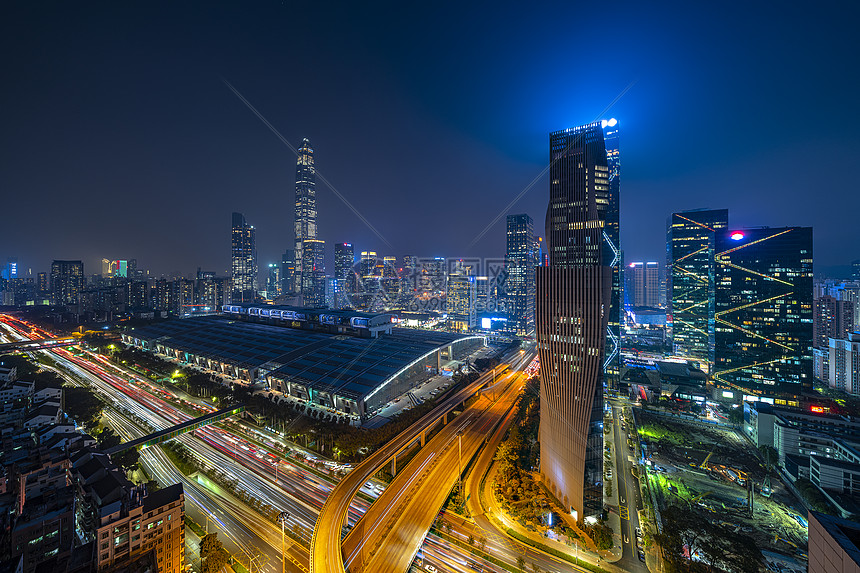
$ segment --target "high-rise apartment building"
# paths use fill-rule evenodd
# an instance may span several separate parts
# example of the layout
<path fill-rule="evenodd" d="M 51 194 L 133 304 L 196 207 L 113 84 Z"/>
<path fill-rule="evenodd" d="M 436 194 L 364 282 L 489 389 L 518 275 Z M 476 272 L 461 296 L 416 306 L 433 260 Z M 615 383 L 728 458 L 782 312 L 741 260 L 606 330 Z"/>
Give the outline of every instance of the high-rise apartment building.
<path fill-rule="evenodd" d="M 541 473 L 550 490 L 578 520 L 602 511 L 603 394 L 602 390 L 610 314 L 613 303 L 613 250 L 618 244 L 608 245 L 606 229 L 611 202 L 610 174 L 603 125 L 598 122 L 552 133 L 550 137 L 550 198 L 546 216 L 546 242 L 549 255 L 548 266 L 536 268 L 536 335 L 541 365 L 540 414 Z"/>
<path fill-rule="evenodd" d="M 53 260 L 51 268 L 51 282 L 52 300 L 53 304 L 62 305 L 78 305 L 80 294 L 84 287 L 85 280 L 83 264 L 82 261 L 60 260 Z"/>
<path fill-rule="evenodd" d="M 814 343 L 815 348 L 828 348 L 828 338 L 844 339 L 854 329 L 854 302 L 844 299 L 840 299 L 828 294 L 815 298 L 813 309 Z"/>
<path fill-rule="evenodd" d="M 629 304 L 634 307 L 647 307 L 654 308 L 659 305 L 659 290 L 660 286 L 659 273 L 659 266 L 657 262 L 632 262 L 625 268 L 628 275 L 627 288 L 628 286 L 631 292 L 627 292 L 627 299 Z"/>
<path fill-rule="evenodd" d="M 303 305 L 312 308 L 324 307 L 326 303 L 325 295 L 326 291 L 325 278 L 325 241 L 314 239 L 306 239 L 302 245 L 302 269 L 301 273 L 302 283 L 302 295 Z"/>
<path fill-rule="evenodd" d="M 254 227 L 247 224 L 244 217 L 241 213 L 233 212 L 232 217 L 232 232 L 231 236 L 232 250 L 231 276 L 232 280 L 232 302 L 236 303 L 245 302 L 253 302 L 256 296 L 258 271 L 256 243 L 256 231 Z"/>
<path fill-rule="evenodd" d="M 522 336 L 529 335 L 534 331 L 535 271 L 537 260 L 536 250 L 538 248 L 534 233 L 534 222 L 528 214 L 507 215 L 505 264 L 506 270 L 506 305 L 509 329 Z"/>
<path fill-rule="evenodd" d="M 728 210 L 697 210 L 672 213 L 667 222 L 667 258 L 666 285 L 669 310 L 672 319 L 673 347 L 676 354 L 698 362 L 703 370 L 708 371 L 713 368 L 714 358 L 715 269 L 714 254 L 716 233 L 724 231 L 728 226 Z"/>
<path fill-rule="evenodd" d="M 826 351 L 829 353 L 828 370 L 825 374 L 825 378 L 831 388 L 843 391 L 855 395 L 860 395 L 860 332 L 853 332 L 842 338 L 828 338 L 829 347 Z"/>
<path fill-rule="evenodd" d="M 305 285 L 313 283 L 313 279 L 306 281 L 301 276 L 304 269 L 303 258 L 304 241 L 317 239 L 317 215 L 315 189 L 314 151 L 306 137 L 298 150 L 296 172 L 295 205 L 295 221 L 294 226 L 295 234 L 295 264 L 297 275 L 297 284 L 301 290 Z M 301 293 L 303 298 L 309 296 L 314 299 L 313 293 L 306 294 L 303 289 Z"/>
<path fill-rule="evenodd" d="M 796 406 L 801 392 L 812 388 L 813 313 L 812 284 L 813 256 L 813 236 L 811 228 L 789 227 L 785 228 L 757 228 L 717 232 L 715 246 L 716 276 L 715 319 L 715 356 L 714 379 L 715 386 L 754 397 L 763 397 Z"/>

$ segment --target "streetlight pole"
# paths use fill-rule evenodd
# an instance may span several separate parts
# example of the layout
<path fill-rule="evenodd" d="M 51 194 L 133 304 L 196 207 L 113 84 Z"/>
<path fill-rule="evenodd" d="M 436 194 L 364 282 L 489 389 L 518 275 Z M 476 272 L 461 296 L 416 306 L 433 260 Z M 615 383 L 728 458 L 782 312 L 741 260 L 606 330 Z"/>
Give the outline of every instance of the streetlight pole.
<path fill-rule="evenodd" d="M 282 528 L 282 563 L 283 573 L 287 572 L 286 571 L 286 558 L 285 535 L 285 527 L 286 521 L 290 518 L 290 514 L 286 511 L 282 511 L 278 516 L 278 520 L 281 524 Z"/>

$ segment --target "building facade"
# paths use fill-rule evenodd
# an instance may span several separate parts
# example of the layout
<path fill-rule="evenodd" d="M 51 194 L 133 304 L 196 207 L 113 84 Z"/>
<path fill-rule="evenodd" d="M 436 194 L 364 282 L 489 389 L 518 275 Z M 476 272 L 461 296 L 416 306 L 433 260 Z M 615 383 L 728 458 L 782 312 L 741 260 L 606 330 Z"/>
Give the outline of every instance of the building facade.
<path fill-rule="evenodd" d="M 505 268 L 507 275 L 505 284 L 506 288 L 508 324 L 509 329 L 519 335 L 530 335 L 534 330 L 535 279 L 536 257 L 535 253 L 536 243 L 534 232 L 534 222 L 528 214 L 507 215 Z"/>
<path fill-rule="evenodd" d="M 804 389 L 811 389 L 813 333 L 812 314 L 812 276 L 813 260 L 812 229 L 802 227 L 760 228 L 716 232 L 715 362 L 714 382 L 717 387 L 740 392 L 747 395 L 797 401 Z"/>
<path fill-rule="evenodd" d="M 659 264 L 656 262 L 632 262 L 626 267 L 629 278 L 627 285 L 631 292 L 626 293 L 629 306 L 640 308 L 644 307 L 655 308 L 659 306 Z"/>
<path fill-rule="evenodd" d="M 68 305 L 78 305 L 81 292 L 85 285 L 85 280 L 84 269 L 82 261 L 62 260 L 53 260 L 51 268 L 51 280 L 52 300 L 53 304 L 68 306 Z"/>
<path fill-rule="evenodd" d="M 317 214 L 315 190 L 315 178 L 314 151 L 306 137 L 298 150 L 296 172 L 294 233 L 295 237 L 295 266 L 297 274 L 296 282 L 300 289 L 303 297 L 305 296 L 304 287 L 313 283 L 312 279 L 306 282 L 301 276 L 305 267 L 303 262 L 304 254 L 304 241 L 317 239 Z M 309 293 L 313 300 L 313 293 Z"/>
<path fill-rule="evenodd" d="M 685 211 L 672 214 L 667 222 L 667 295 L 671 318 L 674 354 L 696 361 L 706 371 L 711 371 L 714 360 L 715 265 L 714 260 L 715 234 L 728 228 L 728 210 L 722 209 Z"/>
<path fill-rule="evenodd" d="M 546 241 L 549 254 L 548 266 L 536 268 L 536 333 L 541 365 L 540 453 L 542 478 L 553 493 L 577 519 L 597 514 L 602 508 L 603 391 L 606 342 L 613 297 L 613 274 L 607 256 L 605 232 L 610 204 L 609 168 L 603 128 L 599 122 L 550 134 L 550 199 L 546 216 Z"/>
<path fill-rule="evenodd" d="M 232 289 L 231 302 L 253 302 L 256 296 L 257 288 L 257 276 L 258 272 L 256 242 L 256 232 L 255 227 L 248 225 L 242 213 L 233 212 L 232 217 L 232 229 L 231 236 L 232 256 L 231 269 Z"/>
<path fill-rule="evenodd" d="M 839 390 L 855 395 L 860 395 L 860 331 L 849 334 L 846 338 L 830 338 L 829 342 L 827 367 L 828 371 L 825 377 L 830 387 Z"/>
<path fill-rule="evenodd" d="M 302 281 L 302 299 L 305 306 L 312 308 L 323 307 L 326 303 L 325 294 L 326 290 L 325 279 L 325 241 L 314 239 L 308 239 L 303 242 L 302 269 L 301 275 Z"/>
<path fill-rule="evenodd" d="M 842 299 L 826 294 L 815 299 L 813 308 L 814 344 L 814 348 L 828 348 L 828 338 L 846 338 L 854 329 L 854 301 Z"/>

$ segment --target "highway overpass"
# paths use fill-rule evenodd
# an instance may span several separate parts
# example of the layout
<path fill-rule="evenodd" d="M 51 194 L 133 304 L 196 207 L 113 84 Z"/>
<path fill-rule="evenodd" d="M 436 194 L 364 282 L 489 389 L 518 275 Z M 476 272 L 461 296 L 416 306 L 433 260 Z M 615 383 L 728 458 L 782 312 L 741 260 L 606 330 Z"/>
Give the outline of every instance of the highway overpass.
<path fill-rule="evenodd" d="M 432 429 L 438 422 L 446 423 L 448 415 L 455 409 L 486 386 L 494 381 L 495 377 L 508 369 L 508 364 L 484 374 L 475 381 L 445 397 L 438 406 L 373 454 L 349 473 L 334 489 L 324 504 L 316 523 L 310 549 L 310 571 L 314 573 L 345 573 L 344 560 L 341 538 L 342 531 L 351 502 L 362 486 L 391 460 L 418 440 L 423 444 L 427 431 Z M 525 356 L 517 354 L 518 359 L 531 359 L 531 355 Z"/>

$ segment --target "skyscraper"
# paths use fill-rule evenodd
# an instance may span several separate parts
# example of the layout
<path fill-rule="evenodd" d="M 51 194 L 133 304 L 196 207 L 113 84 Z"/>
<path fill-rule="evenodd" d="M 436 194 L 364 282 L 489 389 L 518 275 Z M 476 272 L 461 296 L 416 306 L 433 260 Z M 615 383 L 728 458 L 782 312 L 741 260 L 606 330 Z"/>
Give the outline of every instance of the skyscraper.
<path fill-rule="evenodd" d="M 537 242 L 534 235 L 534 222 L 528 214 L 507 215 L 505 268 L 507 273 L 506 282 L 506 306 L 508 318 L 508 327 L 519 335 L 530 335 L 534 329 L 535 274 Z"/>
<path fill-rule="evenodd" d="M 304 268 L 303 261 L 303 245 L 305 240 L 317 238 L 317 216 L 315 190 L 315 180 L 314 151 L 307 138 L 303 138 L 302 146 L 298 149 L 296 173 L 295 208 L 295 265 L 297 274 L 296 281 L 300 289 L 312 281 L 307 282 L 303 280 L 301 274 Z M 300 293 L 305 296 L 303 289 Z"/>
<path fill-rule="evenodd" d="M 51 268 L 51 285 L 53 304 L 60 305 L 77 305 L 79 302 L 80 294 L 84 287 L 84 271 L 82 261 L 60 260 L 53 260 Z"/>
<path fill-rule="evenodd" d="M 266 298 L 270 300 L 276 299 L 281 293 L 281 286 L 280 265 L 276 263 L 270 263 L 268 266 L 268 270 L 266 286 Z"/>
<path fill-rule="evenodd" d="M 602 123 L 598 122 L 552 133 L 550 137 L 550 198 L 546 216 L 546 240 L 549 257 L 548 266 L 536 268 L 536 335 L 541 365 L 540 414 L 541 473 L 551 491 L 577 519 L 596 514 L 602 510 L 602 443 L 604 353 L 612 303 L 614 253 L 607 261 L 607 251 L 612 252 L 617 245 L 607 245 L 608 210 L 612 209 L 609 167 Z"/>
<path fill-rule="evenodd" d="M 790 227 L 786 228 L 759 228 L 730 231 L 724 230 L 716 233 L 715 363 L 714 382 L 716 387 L 751 396 L 763 397 L 798 406 L 800 393 L 812 387 L 812 349 L 813 345 L 812 300 L 813 237 L 811 228 Z"/>
<path fill-rule="evenodd" d="M 314 239 L 306 239 L 303 243 L 302 272 L 301 272 L 303 305 L 312 308 L 325 306 L 326 302 L 325 265 L 325 241 Z"/>
<path fill-rule="evenodd" d="M 256 244 L 256 232 L 254 227 L 246 223 L 244 216 L 240 213 L 234 212 L 232 216 L 232 263 L 231 267 L 232 289 L 231 301 L 235 303 L 244 302 L 253 302 L 255 298 L 257 289 L 257 276 L 258 272 Z"/>
<path fill-rule="evenodd" d="M 672 325 L 674 353 L 698 361 L 704 370 L 710 371 L 714 362 L 715 265 L 714 261 L 715 235 L 728 227 L 728 210 L 722 209 L 685 211 L 672 214 L 667 223 L 667 287 Z"/>

